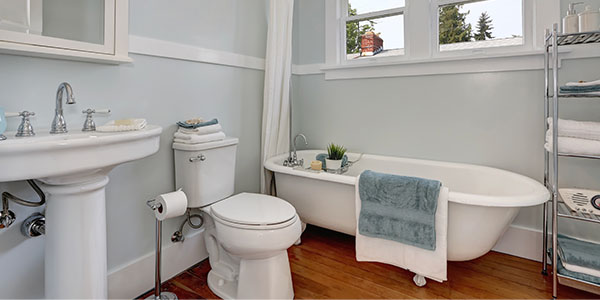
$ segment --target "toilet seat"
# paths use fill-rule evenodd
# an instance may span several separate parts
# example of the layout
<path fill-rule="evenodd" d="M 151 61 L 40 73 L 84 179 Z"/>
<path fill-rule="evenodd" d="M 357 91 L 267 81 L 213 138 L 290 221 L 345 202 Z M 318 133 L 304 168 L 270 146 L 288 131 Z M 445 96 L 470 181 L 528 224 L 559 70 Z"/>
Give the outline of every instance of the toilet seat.
<path fill-rule="evenodd" d="M 241 193 L 211 205 L 211 214 L 215 220 L 232 227 L 248 229 L 273 229 L 286 227 L 294 223 L 298 217 L 295 208 L 289 203 L 279 198 L 266 195 L 250 193 Z"/>

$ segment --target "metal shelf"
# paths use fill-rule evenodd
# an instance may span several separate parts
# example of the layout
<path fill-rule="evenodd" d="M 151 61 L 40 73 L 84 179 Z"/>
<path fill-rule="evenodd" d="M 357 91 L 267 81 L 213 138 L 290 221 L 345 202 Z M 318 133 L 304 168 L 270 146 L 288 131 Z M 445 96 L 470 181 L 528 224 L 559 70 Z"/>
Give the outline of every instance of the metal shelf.
<path fill-rule="evenodd" d="M 574 211 L 569 208 L 563 200 L 559 196 L 558 205 L 558 216 L 560 217 L 572 219 L 580 221 L 589 222 L 600 224 L 600 217 L 593 214 L 579 211 Z"/>
<path fill-rule="evenodd" d="M 558 46 L 565 46 L 574 45 L 587 44 L 600 43 L 600 31 L 593 31 L 591 32 L 576 33 L 568 34 L 558 34 L 557 42 Z"/>
<path fill-rule="evenodd" d="M 590 282 L 585 281 L 565 275 L 559 273 L 557 274 L 559 283 L 563 285 L 578 289 L 597 294 L 600 294 L 600 285 Z"/>
<path fill-rule="evenodd" d="M 600 94 L 560 92 L 558 85 L 559 79 L 559 46 L 564 46 L 592 44 L 600 44 L 600 31 L 566 34 L 558 33 L 558 24 L 554 24 L 551 29 L 546 30 L 545 39 L 544 71 L 545 77 L 544 121 L 551 117 L 559 112 L 560 101 L 551 101 L 552 98 L 600 98 Z M 591 159 L 600 159 L 600 155 L 584 155 L 568 153 L 555 153 L 547 151 L 544 154 L 544 185 L 551 191 L 552 201 L 544 203 L 543 226 L 543 244 L 544 254 L 548 251 L 548 207 L 552 213 L 552 243 L 551 258 L 554 265 L 558 265 L 556 249 L 558 245 L 559 219 L 566 218 L 592 223 L 600 224 L 600 217 L 587 212 L 572 211 L 562 200 L 558 192 L 552 189 L 559 186 L 559 157 L 571 157 Z M 560 284 L 595 293 L 600 295 L 600 285 L 553 272 L 552 277 L 552 295 L 555 300 L 558 296 L 558 288 Z M 542 256 L 542 273 L 547 275 L 547 255 Z M 558 124 L 554 122 L 553 127 L 554 132 L 558 131 Z"/>

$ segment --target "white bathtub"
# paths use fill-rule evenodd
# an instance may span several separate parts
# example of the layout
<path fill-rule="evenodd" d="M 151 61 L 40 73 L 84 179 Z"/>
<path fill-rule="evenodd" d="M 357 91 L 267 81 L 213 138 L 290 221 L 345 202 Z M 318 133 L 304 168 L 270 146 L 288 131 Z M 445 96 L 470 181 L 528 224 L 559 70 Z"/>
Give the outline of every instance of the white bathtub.
<path fill-rule="evenodd" d="M 359 161 L 350 167 L 347 173 L 341 175 L 308 171 L 300 168 L 283 167 L 283 162 L 287 155 L 282 155 L 269 159 L 265 167 L 275 173 L 277 195 L 293 205 L 304 222 L 355 236 L 356 227 L 355 206 L 355 189 L 356 177 L 365 170 L 440 180 L 450 191 L 449 198 L 448 259 L 452 261 L 466 261 L 482 256 L 492 249 L 516 216 L 521 207 L 540 205 L 550 198 L 548 190 L 540 183 L 532 179 L 515 173 L 493 168 L 473 165 L 370 155 L 365 154 Z M 307 167 L 321 150 L 298 151 L 298 157 L 303 159 Z M 359 159 L 359 154 L 349 153 L 350 162 Z"/>

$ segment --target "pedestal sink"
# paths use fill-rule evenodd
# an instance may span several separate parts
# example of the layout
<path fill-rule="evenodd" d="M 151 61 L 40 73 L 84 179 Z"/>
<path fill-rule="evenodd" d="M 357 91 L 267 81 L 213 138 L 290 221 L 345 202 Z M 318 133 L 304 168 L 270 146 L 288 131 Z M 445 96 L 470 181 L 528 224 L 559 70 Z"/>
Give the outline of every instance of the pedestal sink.
<path fill-rule="evenodd" d="M 16 181 L 36 178 L 47 195 L 46 218 L 45 269 L 45 296 L 52 299 L 67 298 L 107 298 L 107 257 L 106 234 L 105 187 L 108 182 L 108 173 L 117 165 L 150 156 L 158 151 L 160 134 L 163 128 L 156 126 L 147 126 L 144 130 L 118 133 L 76 132 L 58 135 L 40 134 L 34 137 L 16 138 L 12 132 L 5 133 L 9 140 L 0 141 L 0 182 Z"/>

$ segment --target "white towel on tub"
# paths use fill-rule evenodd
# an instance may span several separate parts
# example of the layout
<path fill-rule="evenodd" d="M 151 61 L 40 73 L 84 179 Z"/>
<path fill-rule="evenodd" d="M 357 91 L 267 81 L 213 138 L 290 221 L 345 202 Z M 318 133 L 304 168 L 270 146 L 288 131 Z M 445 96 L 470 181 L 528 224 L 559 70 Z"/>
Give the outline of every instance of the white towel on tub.
<path fill-rule="evenodd" d="M 393 265 L 410 271 L 439 282 L 447 281 L 447 243 L 448 221 L 448 201 L 449 191 L 447 187 L 441 186 L 440 191 L 435 219 L 436 241 L 436 251 L 427 250 L 393 241 L 365 236 L 360 234 L 358 228 L 358 222 L 360 214 L 361 204 L 358 184 L 356 184 L 355 204 L 356 208 L 356 257 L 357 261 L 379 262 Z"/>

